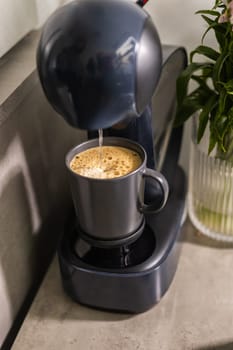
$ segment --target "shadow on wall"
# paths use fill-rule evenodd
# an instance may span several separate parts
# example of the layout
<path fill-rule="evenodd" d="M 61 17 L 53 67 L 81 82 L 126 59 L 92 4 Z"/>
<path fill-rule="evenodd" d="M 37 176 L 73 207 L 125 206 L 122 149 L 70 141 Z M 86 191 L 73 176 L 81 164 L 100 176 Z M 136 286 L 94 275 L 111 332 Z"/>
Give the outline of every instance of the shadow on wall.
<path fill-rule="evenodd" d="M 1 233 L 0 240 L 1 244 L 0 257 L 0 288 L 3 289 L 0 299 L 4 298 L 1 309 L 1 328 L 4 327 L 4 331 L 0 332 L 1 336 L 6 333 L 14 319 L 16 310 L 19 310 L 22 299 L 27 293 L 28 286 L 32 284 L 34 271 L 35 261 L 36 256 L 34 250 L 35 246 L 34 241 L 36 237 L 31 234 L 32 228 L 31 214 L 25 185 L 24 178 L 20 172 L 14 174 L 4 186 L 0 199 L 0 211 Z M 4 340 L 0 337 L 0 342 Z"/>
<path fill-rule="evenodd" d="M 195 348 L 195 350 L 232 350 L 233 348 L 233 341 L 229 343 L 226 343 L 217 345 L 202 347 Z"/>
<path fill-rule="evenodd" d="M 64 161 L 65 153 L 72 147 L 86 139 L 86 134 L 71 128 L 59 117 L 54 113 L 46 102 L 38 83 L 27 97 L 0 127 L 0 261 L 0 303 L 1 307 L 0 320 L 0 347 L 17 314 L 29 292 L 38 285 L 54 253 L 59 236 L 71 206 L 71 196 L 69 190 Z"/>

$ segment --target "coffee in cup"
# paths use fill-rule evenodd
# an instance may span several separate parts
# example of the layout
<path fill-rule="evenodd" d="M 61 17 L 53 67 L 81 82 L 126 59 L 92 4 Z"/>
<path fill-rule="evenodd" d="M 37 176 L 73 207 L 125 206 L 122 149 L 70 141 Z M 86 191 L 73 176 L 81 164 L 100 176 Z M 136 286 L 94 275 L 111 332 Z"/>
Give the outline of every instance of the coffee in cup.
<path fill-rule="evenodd" d="M 110 245 L 114 242 L 126 242 L 134 235 L 142 232 L 145 222 L 145 214 L 155 213 L 165 205 L 168 195 L 168 185 L 166 180 L 162 174 L 155 170 L 147 168 L 147 156 L 145 151 L 141 145 L 131 140 L 122 138 L 112 137 L 105 137 L 103 145 L 99 148 L 99 139 L 93 139 L 78 145 L 69 151 L 66 157 L 66 165 L 68 170 L 73 200 L 77 218 L 76 224 L 80 232 L 88 237 L 100 241 Z M 160 187 L 163 198 L 162 202 L 158 204 L 157 197 L 149 203 L 144 203 L 144 192 L 145 182 L 148 177 L 152 180 L 157 187 Z M 81 175 L 84 170 L 85 176 Z M 106 167 L 101 165 L 106 163 Z M 101 171 L 97 170 L 99 167 Z"/>
<path fill-rule="evenodd" d="M 74 156 L 70 163 L 70 168 L 76 173 L 83 176 L 92 178 L 101 179 L 113 179 L 118 177 L 127 175 L 140 167 L 142 163 L 142 158 L 135 150 L 124 147 L 118 146 L 108 146 L 95 147 L 91 148 L 79 153 Z"/>

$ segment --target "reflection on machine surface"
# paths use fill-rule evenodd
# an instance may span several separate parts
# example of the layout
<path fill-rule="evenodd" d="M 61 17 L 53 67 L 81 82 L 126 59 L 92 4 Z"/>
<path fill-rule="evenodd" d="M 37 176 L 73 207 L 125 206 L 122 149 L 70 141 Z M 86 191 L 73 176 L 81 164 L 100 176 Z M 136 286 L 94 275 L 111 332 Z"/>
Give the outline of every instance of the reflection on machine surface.
<path fill-rule="evenodd" d="M 149 257 L 150 257 L 155 249 L 156 244 L 155 240 L 155 236 L 152 230 L 147 226 L 146 226 L 143 232 L 137 240 L 130 244 L 118 247 L 106 248 L 94 247 L 84 240 L 78 236 L 76 243 L 72 246 L 76 247 L 74 249 L 76 256 L 86 263 L 101 268 L 109 268 L 107 269 L 116 268 L 123 268 L 132 266 L 137 265 L 145 261 Z M 76 235 L 76 232 L 73 233 Z"/>

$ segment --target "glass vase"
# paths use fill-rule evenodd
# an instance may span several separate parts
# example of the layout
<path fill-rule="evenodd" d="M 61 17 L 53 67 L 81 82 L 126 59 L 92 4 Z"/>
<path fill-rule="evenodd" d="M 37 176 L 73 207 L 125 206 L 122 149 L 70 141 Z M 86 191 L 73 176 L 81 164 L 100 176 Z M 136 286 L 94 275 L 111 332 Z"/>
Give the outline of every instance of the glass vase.
<path fill-rule="evenodd" d="M 191 147 L 189 174 L 188 209 L 189 216 L 192 223 L 199 231 L 208 236 L 215 239 L 224 241 L 233 242 L 233 168 L 231 162 L 216 157 L 216 152 L 213 152 L 208 156 L 209 134 L 207 128 L 204 137 L 198 145 L 196 141 L 198 119 L 195 117 L 192 124 Z"/>

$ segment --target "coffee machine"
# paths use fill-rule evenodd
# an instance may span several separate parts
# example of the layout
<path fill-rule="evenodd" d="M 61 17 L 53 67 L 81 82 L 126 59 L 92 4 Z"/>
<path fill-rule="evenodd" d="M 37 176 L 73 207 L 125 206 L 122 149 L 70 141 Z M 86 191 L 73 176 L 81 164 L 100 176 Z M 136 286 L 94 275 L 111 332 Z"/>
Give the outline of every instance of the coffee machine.
<path fill-rule="evenodd" d="M 176 95 L 176 80 L 181 71 L 185 68 L 187 59 L 185 50 L 180 47 L 161 45 L 157 31 L 148 13 L 142 8 L 147 0 L 135 2 L 124 0 L 75 0 L 57 10 L 47 21 L 42 31 L 37 53 L 37 61 L 39 76 L 44 92 L 54 109 L 72 126 L 87 130 L 89 138 L 96 137 L 99 129 L 104 129 L 104 136 L 117 136 L 131 139 L 141 144 L 148 155 L 147 166 L 159 170 L 166 178 L 169 184 L 169 195 L 166 206 L 158 213 L 146 216 L 146 226 L 123 240 L 111 238 L 111 232 L 106 240 L 80 232 L 77 225 L 78 218 L 74 214 L 66 226 L 58 248 L 58 255 L 63 286 L 68 295 L 78 302 L 92 307 L 123 312 L 137 313 L 146 311 L 159 301 L 172 282 L 179 258 L 181 229 L 185 216 L 186 177 L 184 172 L 178 164 L 183 131 L 182 127 L 173 129 Z M 161 191 L 147 179 L 145 189 L 145 200 L 148 204 L 156 196 L 159 205 L 161 201 Z"/>

